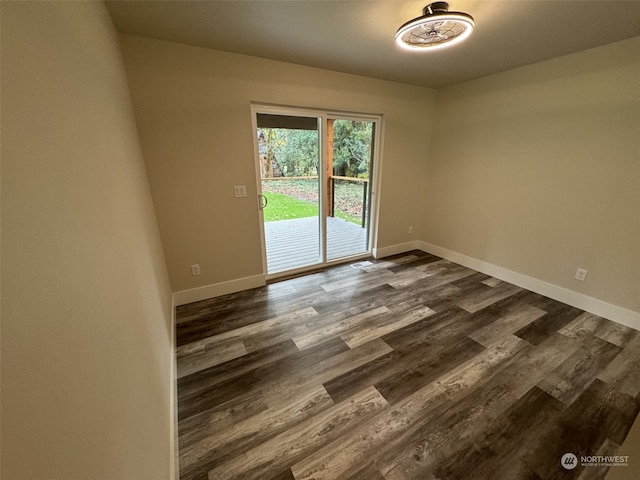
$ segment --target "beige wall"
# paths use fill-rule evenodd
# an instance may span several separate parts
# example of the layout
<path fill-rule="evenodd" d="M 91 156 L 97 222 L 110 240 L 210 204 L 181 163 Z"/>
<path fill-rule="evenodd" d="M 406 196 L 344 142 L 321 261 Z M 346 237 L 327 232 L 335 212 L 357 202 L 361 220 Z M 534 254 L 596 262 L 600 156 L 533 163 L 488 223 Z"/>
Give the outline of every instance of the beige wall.
<path fill-rule="evenodd" d="M 640 37 L 438 90 L 437 120 L 433 133 L 423 199 L 422 240 L 638 312 L 640 308 Z M 577 267 L 589 269 L 587 281 L 582 283 L 572 279 Z"/>
<path fill-rule="evenodd" d="M 260 274 L 262 270 L 250 108 L 250 102 L 334 109 L 383 115 L 385 128 L 378 248 L 417 239 L 422 181 L 435 95 L 433 90 L 173 43 L 125 35 L 121 41 L 132 97 L 173 290 L 178 291 Z M 233 185 L 247 185 L 248 197 L 240 200 L 233 197 Z M 192 278 L 189 265 L 200 263 L 202 276 Z M 414 236 L 408 236 L 408 225 L 414 225 Z"/>
<path fill-rule="evenodd" d="M 2 480 L 62 479 L 155 480 L 172 478 L 171 294 L 116 35 L 104 6 L 97 2 L 2 2 L 2 377 Z"/>

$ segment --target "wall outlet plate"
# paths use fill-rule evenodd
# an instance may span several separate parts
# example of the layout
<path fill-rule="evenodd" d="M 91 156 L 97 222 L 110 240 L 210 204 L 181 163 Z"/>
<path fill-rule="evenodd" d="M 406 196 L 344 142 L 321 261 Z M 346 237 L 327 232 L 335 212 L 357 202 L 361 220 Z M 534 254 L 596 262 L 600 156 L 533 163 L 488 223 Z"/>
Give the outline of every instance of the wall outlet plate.
<path fill-rule="evenodd" d="M 580 268 L 578 268 L 574 277 L 576 280 L 581 281 L 585 281 L 586 278 L 588 273 L 588 270 Z"/>

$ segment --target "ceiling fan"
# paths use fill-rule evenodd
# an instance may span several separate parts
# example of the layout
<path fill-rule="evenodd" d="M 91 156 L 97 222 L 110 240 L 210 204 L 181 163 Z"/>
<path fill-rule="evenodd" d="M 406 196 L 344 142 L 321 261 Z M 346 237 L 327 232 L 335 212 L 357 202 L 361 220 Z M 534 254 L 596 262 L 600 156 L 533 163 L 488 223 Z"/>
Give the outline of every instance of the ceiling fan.
<path fill-rule="evenodd" d="M 449 6 L 447 2 L 434 2 L 424 7 L 422 16 L 416 18 L 402 25 L 398 30 L 395 37 L 398 45 L 403 48 L 413 50 L 431 50 L 446 47 L 461 42 L 471 34 L 475 26 L 473 17 L 465 13 L 448 11 Z"/>

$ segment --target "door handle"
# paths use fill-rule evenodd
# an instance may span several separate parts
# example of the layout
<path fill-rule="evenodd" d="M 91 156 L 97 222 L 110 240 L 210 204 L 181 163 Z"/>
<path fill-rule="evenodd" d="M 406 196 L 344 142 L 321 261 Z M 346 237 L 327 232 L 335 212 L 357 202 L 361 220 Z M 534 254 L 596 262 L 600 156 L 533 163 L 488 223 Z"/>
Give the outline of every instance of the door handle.
<path fill-rule="evenodd" d="M 259 209 L 262 210 L 267 207 L 268 203 L 268 201 L 267 197 L 261 194 L 258 195 L 259 203 Z"/>

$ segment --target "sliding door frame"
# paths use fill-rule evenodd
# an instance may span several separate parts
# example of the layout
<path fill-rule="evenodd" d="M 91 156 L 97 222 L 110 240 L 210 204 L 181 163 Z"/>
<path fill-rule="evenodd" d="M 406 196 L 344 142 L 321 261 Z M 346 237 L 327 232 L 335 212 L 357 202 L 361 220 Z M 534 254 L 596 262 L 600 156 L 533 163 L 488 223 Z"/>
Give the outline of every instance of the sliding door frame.
<path fill-rule="evenodd" d="M 323 267 L 347 262 L 372 256 L 376 249 L 378 233 L 379 201 L 379 191 L 381 182 L 382 144 L 383 119 L 381 115 L 346 112 L 298 107 L 275 106 L 267 104 L 251 103 L 251 114 L 253 145 L 253 160 L 255 171 L 256 187 L 263 269 L 263 273 L 268 280 L 284 277 L 315 270 Z M 268 273 L 263 209 L 260 204 L 260 196 L 262 192 L 262 172 L 260 171 L 258 157 L 257 114 L 264 114 L 309 117 L 314 117 L 318 119 L 319 154 L 319 192 L 318 211 L 320 251 L 320 262 L 303 267 L 272 274 Z M 325 167 L 327 161 L 326 124 L 329 119 L 334 119 L 361 121 L 369 121 L 374 123 L 373 154 L 371 160 L 373 164 L 370 170 L 370 180 L 371 196 L 369 220 L 369 235 L 366 253 L 327 261 L 327 223 L 326 219 L 327 175 Z"/>

